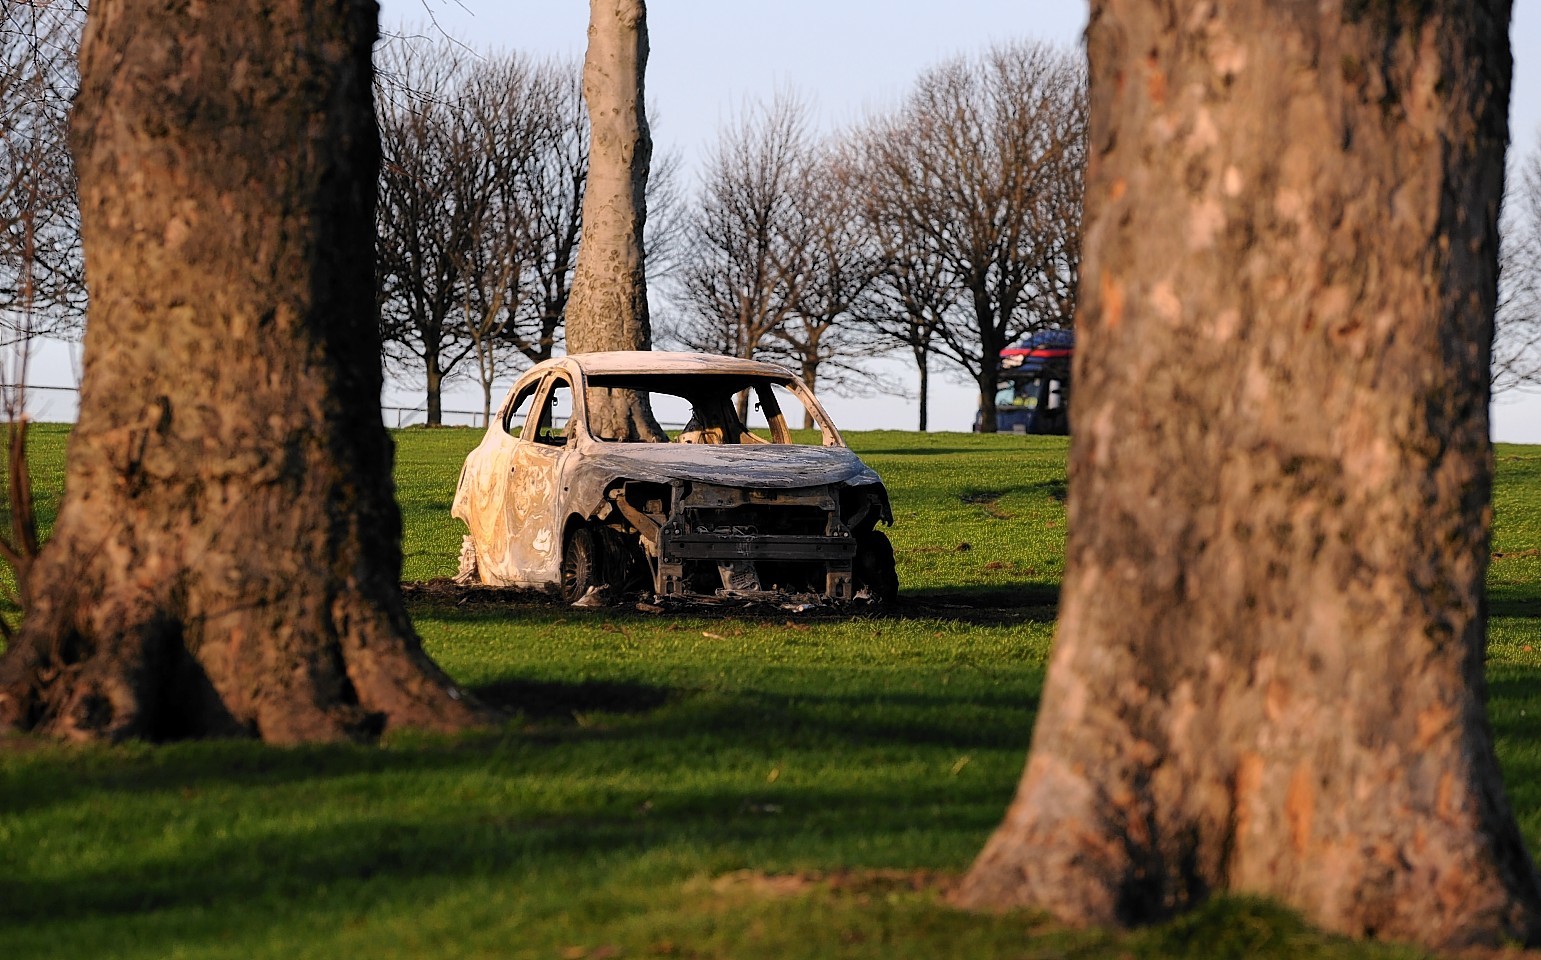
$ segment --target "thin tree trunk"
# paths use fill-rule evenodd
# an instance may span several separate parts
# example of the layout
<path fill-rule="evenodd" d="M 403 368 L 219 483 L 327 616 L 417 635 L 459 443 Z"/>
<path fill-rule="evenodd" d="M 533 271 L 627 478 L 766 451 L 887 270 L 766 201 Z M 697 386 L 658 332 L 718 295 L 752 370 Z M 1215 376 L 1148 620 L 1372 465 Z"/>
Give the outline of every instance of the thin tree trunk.
<path fill-rule="evenodd" d="M 28 582 L 35 608 L 0 664 L 0 723 L 82 740 L 246 734 L 281 743 L 365 737 L 398 725 L 453 730 L 481 716 L 424 655 L 399 598 L 400 520 L 390 481 L 392 449 L 381 422 L 379 345 L 371 258 L 377 145 L 370 99 L 376 5 L 366 0 L 276 0 L 263 6 L 96 0 L 91 7 L 73 128 L 92 297 L 79 421 L 70 441 L 65 498 L 56 526 Z"/>
<path fill-rule="evenodd" d="M 922 346 L 916 350 L 917 366 L 919 377 L 918 402 L 919 406 L 918 427 L 919 432 L 926 432 L 928 428 L 929 368 L 929 352 Z"/>
<path fill-rule="evenodd" d="M 493 382 L 491 378 L 484 376 L 482 383 L 483 403 L 483 420 L 480 426 L 485 427 L 490 424 L 490 418 L 493 405 Z"/>
<path fill-rule="evenodd" d="M 994 382 L 996 378 L 993 373 L 982 371 L 976 378 L 976 383 L 979 393 L 980 425 L 980 433 L 994 433 L 998 431 L 998 421 L 995 403 L 996 387 Z"/>
<path fill-rule="evenodd" d="M 985 293 L 976 290 L 974 297 L 976 312 L 976 326 L 980 334 L 980 365 L 975 377 L 980 393 L 981 433 L 994 433 L 998 431 L 998 421 L 995 400 L 999 379 L 1000 351 L 1004 347 L 994 325 L 994 316 Z"/>
<path fill-rule="evenodd" d="M 425 395 L 425 421 L 428 426 L 442 426 L 442 385 L 443 377 L 438 366 L 438 356 L 432 353 L 428 358 L 425 369 L 426 388 Z"/>
<path fill-rule="evenodd" d="M 805 362 L 801 365 L 802 371 L 802 378 L 810 392 L 817 394 L 818 364 Z M 810 410 L 804 409 L 802 428 L 806 430 L 814 427 L 814 420 Z"/>
<path fill-rule="evenodd" d="M 1540 904 L 1535 873 L 1507 804 L 1485 716 L 1483 663 L 1490 476 L 1486 384 L 1509 82 L 1507 1 L 1441 0 L 1417 4 L 1098 0 L 1090 18 L 1092 144 L 1071 457 L 1070 534 L 1059 627 L 1030 757 L 1017 797 L 957 895 L 968 906 L 1034 905 L 1072 923 L 1138 923 L 1167 917 L 1223 889 L 1277 897 L 1328 930 L 1449 947 L 1537 937 Z"/>
<path fill-rule="evenodd" d="M 640 0 L 591 0 L 591 17 L 583 83 L 591 124 L 591 154 L 582 210 L 582 238 L 566 315 L 566 336 L 569 354 L 611 350 L 649 350 L 651 342 L 643 240 L 646 220 L 646 193 L 652 144 L 645 112 L 644 80 L 648 50 L 645 4 Z M 642 398 L 633 391 L 614 390 L 590 399 L 587 411 L 590 428 L 610 439 L 668 439 Z"/>

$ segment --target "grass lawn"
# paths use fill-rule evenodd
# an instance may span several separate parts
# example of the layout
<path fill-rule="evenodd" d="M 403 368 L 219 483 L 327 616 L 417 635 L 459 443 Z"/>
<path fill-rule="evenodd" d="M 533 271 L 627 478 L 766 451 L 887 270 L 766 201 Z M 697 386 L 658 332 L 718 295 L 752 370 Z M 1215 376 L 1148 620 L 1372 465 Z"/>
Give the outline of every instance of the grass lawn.
<path fill-rule="evenodd" d="M 903 605 L 894 616 L 669 616 L 524 603 L 496 606 L 418 602 L 413 615 L 429 650 L 459 681 L 518 714 L 503 728 L 455 739 L 395 735 L 384 746 L 277 749 L 239 741 L 107 748 L 24 743 L 0 750 L 0 957 L 460 958 L 757 957 L 1414 957 L 1418 951 L 1327 938 L 1267 903 L 1226 899 L 1176 923 L 1127 935 L 1059 930 L 1028 914 L 980 916 L 950 911 L 938 897 L 996 826 L 1020 774 L 1053 627 L 1054 599 L 1063 564 L 1065 441 L 1059 439 L 875 432 L 848 438 L 891 487 Z M 1500 447 L 1491 596 L 1492 713 L 1512 797 L 1532 846 L 1541 831 L 1541 447 Z M 400 432 L 397 478 L 405 519 L 405 577 L 413 581 L 452 574 L 461 528 L 447 513 L 460 460 L 478 437 L 468 429 Z M 33 458 L 46 513 L 57 503 L 64 430 L 36 427 Z"/>

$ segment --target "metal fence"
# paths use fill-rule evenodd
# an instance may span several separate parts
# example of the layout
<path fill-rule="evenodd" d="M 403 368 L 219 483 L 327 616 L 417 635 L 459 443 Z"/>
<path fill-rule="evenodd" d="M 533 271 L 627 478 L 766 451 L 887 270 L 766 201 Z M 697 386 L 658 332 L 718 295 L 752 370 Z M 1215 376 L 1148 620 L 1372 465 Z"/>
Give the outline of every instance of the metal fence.
<path fill-rule="evenodd" d="M 47 422 L 74 422 L 78 414 L 78 388 L 71 386 L 29 384 L 19 389 L 12 385 L 0 385 L 0 402 L 5 410 L 14 410 L 24 402 L 26 413 L 35 420 Z M 382 405 L 382 419 L 387 426 L 399 428 L 425 423 L 427 418 L 426 405 L 410 406 Z M 486 417 L 482 411 L 442 408 L 441 417 L 443 424 L 482 428 L 486 426 Z"/>
<path fill-rule="evenodd" d="M 382 415 L 387 425 L 400 428 L 426 422 L 427 417 L 426 406 L 407 407 L 382 405 Z M 482 411 L 457 410 L 441 408 L 441 424 L 446 425 L 466 425 L 474 427 L 486 427 L 486 419 Z"/>

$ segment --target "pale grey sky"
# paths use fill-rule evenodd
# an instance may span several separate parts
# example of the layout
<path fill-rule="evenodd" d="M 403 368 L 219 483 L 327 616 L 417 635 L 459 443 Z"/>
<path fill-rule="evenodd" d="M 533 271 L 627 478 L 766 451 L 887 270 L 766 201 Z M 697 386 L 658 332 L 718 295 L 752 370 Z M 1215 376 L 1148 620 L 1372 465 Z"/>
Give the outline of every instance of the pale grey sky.
<path fill-rule="evenodd" d="M 752 98 L 767 99 L 781 86 L 796 90 L 813 107 L 824 126 L 835 127 L 896 102 L 921 70 L 952 55 L 978 52 L 993 42 L 1024 37 L 1075 45 L 1084 27 L 1087 7 L 1081 0 L 936 0 L 785 0 L 742 4 L 720 0 L 651 0 L 648 11 L 651 49 L 646 93 L 658 119 L 654 133 L 659 148 L 680 151 L 688 169 L 716 138 L 717 129 Z M 424 30 L 431 15 L 444 31 L 475 49 L 497 48 L 582 59 L 589 6 L 584 0 L 382 0 L 382 26 L 397 33 Z M 1516 63 L 1511 114 L 1512 136 L 1517 150 L 1531 150 L 1541 129 L 1541 0 L 1516 0 L 1512 37 Z M 915 404 L 891 398 L 826 398 L 832 413 L 846 429 L 914 428 Z M 1502 398 L 1494 406 L 1494 436 L 1500 440 L 1541 444 L 1541 395 Z M 977 399 L 971 386 L 933 381 L 932 429 L 969 430 Z M 445 405 L 479 410 L 474 391 L 461 388 L 463 398 Z M 413 390 L 400 389 L 389 402 L 420 403 Z"/>

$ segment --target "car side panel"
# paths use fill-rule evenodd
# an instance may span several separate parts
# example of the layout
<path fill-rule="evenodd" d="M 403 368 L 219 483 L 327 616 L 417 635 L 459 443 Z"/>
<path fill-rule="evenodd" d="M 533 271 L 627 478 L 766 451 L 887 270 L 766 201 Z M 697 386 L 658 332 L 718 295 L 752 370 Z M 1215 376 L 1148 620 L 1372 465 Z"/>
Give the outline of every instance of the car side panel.
<path fill-rule="evenodd" d="M 507 501 L 513 460 L 513 450 L 518 442 L 498 431 L 489 433 L 466 459 L 456 493 L 451 513 L 465 522 L 477 549 L 478 571 L 483 582 L 494 585 L 509 585 L 513 583 L 511 566 L 508 562 L 506 545 L 512 541 L 504 505 Z"/>
<path fill-rule="evenodd" d="M 527 443 L 519 438 L 528 428 L 529 411 L 517 416 L 510 411 L 519 396 L 530 388 L 531 382 L 527 377 L 511 388 L 495 422 L 490 425 L 480 444 L 468 455 L 462 470 L 452 508 L 452 515 L 465 522 L 476 549 L 478 574 L 483 583 L 500 587 L 527 583 L 515 558 L 519 530 L 511 521 L 510 503 L 515 485 L 516 450 Z M 504 432 L 505 417 L 512 433 Z"/>
<path fill-rule="evenodd" d="M 519 441 L 515 446 L 512 455 L 512 480 L 506 502 L 506 524 L 511 534 L 507 558 L 512 582 L 530 586 L 556 584 L 560 579 L 562 523 L 559 507 L 559 479 L 565 449 L 528 441 Z"/>

